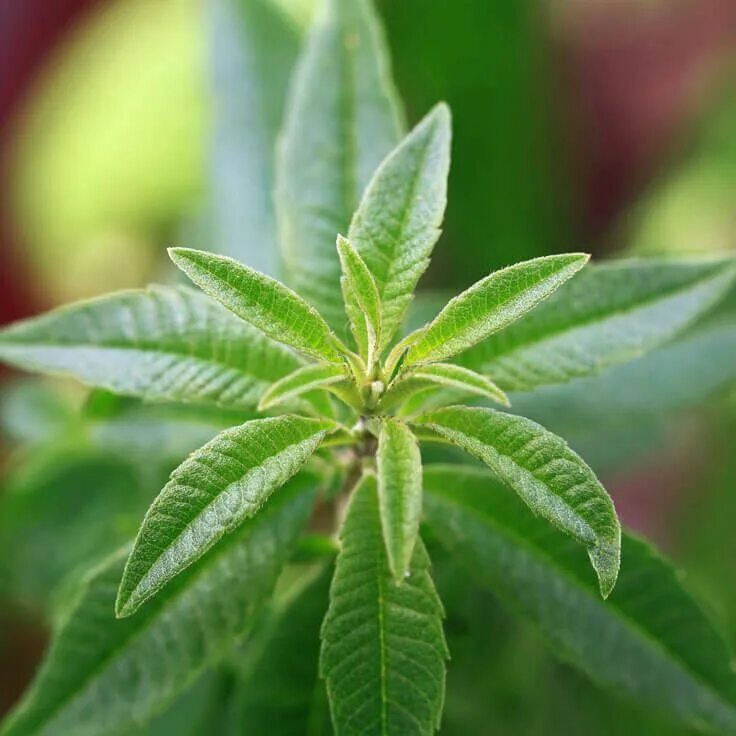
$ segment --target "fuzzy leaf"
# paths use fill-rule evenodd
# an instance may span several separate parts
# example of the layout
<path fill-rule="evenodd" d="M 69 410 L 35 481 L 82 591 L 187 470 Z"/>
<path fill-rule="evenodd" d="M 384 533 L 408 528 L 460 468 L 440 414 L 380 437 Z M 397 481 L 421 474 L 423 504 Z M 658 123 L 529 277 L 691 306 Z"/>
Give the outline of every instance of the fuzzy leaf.
<path fill-rule="evenodd" d="M 488 465 L 498 477 L 516 491 L 533 511 L 585 545 L 599 581 L 601 594 L 607 598 L 615 584 L 620 564 L 620 527 L 612 501 L 592 471 L 579 456 L 568 447 L 565 441 L 528 419 L 489 409 L 456 406 L 447 408 L 422 416 L 417 423 L 465 450 Z"/>
<path fill-rule="evenodd" d="M 0 359 L 19 368 L 46 373 L 72 376 L 89 385 L 144 399 L 207 403 L 253 409 L 270 382 L 299 367 L 300 361 L 294 354 L 269 340 L 202 295 L 192 290 L 156 286 L 145 290 L 127 291 L 62 307 L 39 317 L 20 322 L 0 331 Z"/>
<path fill-rule="evenodd" d="M 397 142 L 403 129 L 403 118 L 391 80 L 386 44 L 370 0 L 326 0 L 308 39 L 293 80 L 281 141 L 277 155 L 276 201 L 280 243 L 287 272 L 287 282 L 321 311 L 332 326 L 344 331 L 344 312 L 339 290 L 340 264 L 333 245 L 337 232 L 345 233 L 365 187 L 379 164 Z"/>
<path fill-rule="evenodd" d="M 402 584 L 408 571 L 418 534 L 422 503 L 422 471 L 420 451 L 416 439 L 405 424 L 387 417 L 382 423 L 378 442 L 377 459 L 377 484 L 380 514 L 389 567 L 396 584 Z"/>
<path fill-rule="evenodd" d="M 207 294 L 221 303 L 235 314 L 273 339 L 312 357 L 330 362 L 341 362 L 337 339 L 319 313 L 288 287 L 229 258 L 187 248 L 170 248 L 169 254 L 176 265 L 198 286 Z"/>
<path fill-rule="evenodd" d="M 113 615 L 115 595 L 125 556 L 119 553 L 85 579 L 81 594 L 56 631 L 50 652 L 32 688 L 1 730 L 2 736 L 125 736 L 165 707 L 179 692 L 183 692 L 206 667 L 217 662 L 248 628 L 270 593 L 277 577 L 309 515 L 315 497 L 309 480 L 299 477 L 282 489 L 256 518 L 250 520 L 192 566 L 136 616 L 117 621 Z"/>
<path fill-rule="evenodd" d="M 343 273 L 341 281 L 346 312 L 350 320 L 352 331 L 360 350 L 371 366 L 377 357 L 381 331 L 381 310 L 380 299 L 374 278 L 363 260 L 347 239 L 338 235 L 337 248 Z"/>
<path fill-rule="evenodd" d="M 128 616 L 183 570 L 199 558 L 219 540 L 249 517 L 255 515 L 273 492 L 294 475 L 319 445 L 330 425 L 325 422 L 294 416 L 285 415 L 280 417 L 254 420 L 221 433 L 182 463 L 172 474 L 170 480 L 153 503 L 144 520 L 125 569 L 116 606 L 117 616 Z"/>
<path fill-rule="evenodd" d="M 586 562 L 577 545 L 528 512 L 518 500 L 481 469 L 454 466 L 426 467 L 424 476 L 425 506 L 428 525 L 458 561 L 516 612 L 528 617 L 541 631 L 556 654 L 582 670 L 597 683 L 683 721 L 699 730 L 705 729 L 719 733 L 736 733 L 736 678 L 726 644 L 683 585 L 681 574 L 671 568 L 651 547 L 630 534 L 623 535 L 623 564 L 618 585 L 608 600 L 602 601 L 589 577 Z"/>
<path fill-rule="evenodd" d="M 439 236 L 446 203 L 447 174 L 449 169 L 451 128 L 449 108 L 440 103 L 422 120 L 384 161 L 371 181 L 350 226 L 349 239 L 365 261 L 376 282 L 381 302 L 382 324 L 381 350 L 388 344 L 402 322 L 417 283 L 427 267 L 432 249 Z"/>
<path fill-rule="evenodd" d="M 513 265 L 489 275 L 450 301 L 410 348 L 406 361 L 407 365 L 419 362 L 433 362 L 443 360 L 472 346 L 516 320 L 550 295 L 584 266 L 588 259 L 588 255 L 572 253 L 538 258 Z"/>
<path fill-rule="evenodd" d="M 259 410 L 264 410 L 300 396 L 307 392 L 326 387 L 342 381 L 346 378 L 346 369 L 338 365 L 324 364 L 313 364 L 305 366 L 286 376 L 273 384 L 263 396 L 259 404 Z"/>
<path fill-rule="evenodd" d="M 368 474 L 355 489 L 341 533 L 341 547 L 330 592 L 330 606 L 322 628 L 321 672 L 326 681 L 336 736 L 355 736 L 371 733 L 386 736 L 431 735 L 438 727 L 442 709 L 447 651 L 442 628 L 443 610 L 429 573 L 430 562 L 423 544 L 418 540 L 406 582 L 399 587 L 392 581 L 382 537 L 376 478 Z"/>
<path fill-rule="evenodd" d="M 722 298 L 736 276 L 735 260 L 697 261 L 656 260 L 624 261 L 590 267 L 530 314 L 507 329 L 476 346 L 457 358 L 461 364 L 490 375 L 505 389 L 519 391 L 529 390 L 541 385 L 558 383 L 597 373 L 610 366 L 636 357 L 658 345 L 671 339 Z"/>

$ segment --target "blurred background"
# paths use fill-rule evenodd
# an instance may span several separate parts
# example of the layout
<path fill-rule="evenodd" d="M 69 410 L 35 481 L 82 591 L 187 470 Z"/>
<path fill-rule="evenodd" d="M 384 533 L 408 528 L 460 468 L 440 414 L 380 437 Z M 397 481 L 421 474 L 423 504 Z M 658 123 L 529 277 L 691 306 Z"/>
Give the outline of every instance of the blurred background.
<path fill-rule="evenodd" d="M 546 253 L 586 249 L 597 258 L 672 253 L 709 253 L 736 249 L 736 0 L 540 0 L 525 2 L 379 0 L 398 83 L 412 124 L 439 98 L 450 102 L 454 119 L 453 163 L 445 231 L 423 285 L 436 292 L 466 286 L 493 268 Z M 164 247 L 174 243 L 229 253 L 258 266 L 278 261 L 238 228 L 238 203 L 253 192 L 237 131 L 249 123 L 248 99 L 238 87 L 239 33 L 222 15 L 220 0 L 0 0 L 0 325 L 70 300 L 172 278 Z M 132 444 L 130 428 L 145 416 L 124 414 L 125 435 L 114 398 L 99 395 L 91 402 L 76 387 L 31 381 L 7 371 L 0 373 L 0 532 L 3 536 L 0 569 L 0 712 L 10 707 L 35 670 L 69 572 L 129 535 L 171 466 L 147 461 L 148 436 Z M 594 438 L 586 429 L 610 408 L 594 400 L 561 417 L 549 401 L 553 422 L 602 474 L 627 525 L 655 540 L 682 568 L 733 642 L 736 634 L 736 488 L 736 405 L 731 390 L 736 373 L 736 329 L 718 336 L 722 371 L 705 375 L 700 393 L 676 397 L 654 411 L 623 410 Z M 534 631 L 512 619 L 489 597 L 454 586 L 448 574 L 446 594 L 463 602 L 447 622 L 453 661 L 449 684 L 446 733 L 555 734 L 553 723 L 571 723 L 568 733 L 688 733 L 607 695 L 549 656 Z M 313 11 L 311 0 L 263 0 L 275 6 L 294 54 Z M 185 433 L 160 424 L 155 442 L 176 460 L 211 429 L 192 422 Z M 637 394 L 619 403 L 637 405 Z M 107 437 L 104 451 L 93 439 Z M 288 78 L 289 67 L 273 71 Z"/>

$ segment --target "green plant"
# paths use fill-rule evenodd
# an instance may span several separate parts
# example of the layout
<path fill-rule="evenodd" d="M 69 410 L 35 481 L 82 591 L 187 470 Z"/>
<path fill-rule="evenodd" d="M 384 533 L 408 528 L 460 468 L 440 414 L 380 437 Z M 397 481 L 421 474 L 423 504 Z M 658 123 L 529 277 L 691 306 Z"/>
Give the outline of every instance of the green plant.
<path fill-rule="evenodd" d="M 147 512 L 136 539 L 79 579 L 58 614 L 56 637 L 36 682 L 1 734 L 116 734 L 139 729 L 210 668 L 223 663 L 234 733 L 330 733 L 327 702 L 335 734 L 432 734 L 441 724 L 448 654 L 427 545 L 447 549 L 454 560 L 540 628 L 555 652 L 600 683 L 697 726 L 728 733 L 736 731 L 736 682 L 726 646 L 670 567 L 639 538 L 623 535 L 611 500 L 589 466 L 558 436 L 513 411 L 517 394 L 592 377 L 692 331 L 734 285 L 736 266 L 731 259 L 627 261 L 591 267 L 580 253 L 541 257 L 494 272 L 448 302 L 424 327 L 401 334 L 408 307 L 440 233 L 450 156 L 450 111 L 439 104 L 405 138 L 378 28 L 366 2 L 331 2 L 312 34 L 295 76 L 277 167 L 277 214 L 289 287 L 224 256 L 183 248 L 170 249 L 171 259 L 205 294 L 183 287 L 153 287 L 78 303 L 0 332 L 0 358 L 21 368 L 76 377 L 90 386 L 149 402 L 189 403 L 223 420 L 240 417 L 181 463 Z M 419 446 L 441 448 L 443 462 L 423 464 Z M 462 449 L 480 463 L 466 465 L 452 448 Z M 316 664 L 317 628 L 322 628 L 318 675 Z M 341 74 L 348 65 L 354 77 L 350 86 Z M 598 584 L 583 563 L 586 551 Z M 206 730 L 221 716 L 210 714 Z"/>

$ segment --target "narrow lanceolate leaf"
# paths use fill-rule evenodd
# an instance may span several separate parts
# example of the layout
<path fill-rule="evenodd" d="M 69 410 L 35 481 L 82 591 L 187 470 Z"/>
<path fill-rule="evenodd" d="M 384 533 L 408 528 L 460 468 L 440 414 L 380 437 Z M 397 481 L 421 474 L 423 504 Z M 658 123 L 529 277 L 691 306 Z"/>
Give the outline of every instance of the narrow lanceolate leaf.
<path fill-rule="evenodd" d="M 429 736 L 438 728 L 443 703 L 446 649 L 442 627 L 442 607 L 430 576 L 428 555 L 418 539 L 406 582 L 398 587 L 391 577 L 382 536 L 376 479 L 370 475 L 363 478 L 355 490 L 341 534 L 342 543 L 330 592 L 330 606 L 323 625 L 320 670 L 326 681 L 336 736 L 379 734 L 383 736 Z"/>
<path fill-rule="evenodd" d="M 371 181 L 350 226 L 349 238 L 365 261 L 376 281 L 381 300 L 382 322 L 381 349 L 387 345 L 402 322 L 418 280 L 427 268 L 432 249 L 439 236 L 446 203 L 446 192 L 450 155 L 451 126 L 449 108 L 441 103 L 424 118 L 384 161 Z"/>
<path fill-rule="evenodd" d="M 311 391 L 326 387 L 345 380 L 347 376 L 346 368 L 338 365 L 326 364 L 314 364 L 305 366 L 286 376 L 272 385 L 263 396 L 259 404 L 259 410 L 264 410 L 293 399 Z"/>
<path fill-rule="evenodd" d="M 223 432 L 191 456 L 173 472 L 170 480 L 153 503 L 144 520 L 125 569 L 116 606 L 117 616 L 128 616 L 173 578 L 200 557 L 227 533 L 232 531 L 245 519 L 254 515 L 274 491 L 296 473 L 317 447 L 330 426 L 327 422 L 285 415 L 280 417 L 255 420 Z"/>
<path fill-rule="evenodd" d="M 516 612 L 529 618 L 546 637 L 554 653 L 581 669 L 597 683 L 679 719 L 697 729 L 726 734 L 736 732 L 736 677 L 727 645 L 683 586 L 683 577 L 645 543 L 626 533 L 623 540 L 623 564 L 616 590 L 603 602 L 587 572 L 585 559 L 574 542 L 529 513 L 517 499 L 483 470 L 454 466 L 428 467 L 424 471 L 425 513 L 430 529 L 479 582 L 488 586 Z"/>
<path fill-rule="evenodd" d="M 352 331 L 358 346 L 370 367 L 377 358 L 378 346 L 381 330 L 381 312 L 380 299 L 374 278 L 365 263 L 347 239 L 338 235 L 337 248 L 343 273 L 341 281 L 346 311 L 350 321 Z"/>
<path fill-rule="evenodd" d="M 410 348 L 406 364 L 440 361 L 469 348 L 516 320 L 550 295 L 584 266 L 588 259 L 588 255 L 572 253 L 539 258 L 517 264 L 491 274 L 451 300 Z"/>
<path fill-rule="evenodd" d="M 457 358 L 462 365 L 491 375 L 506 390 L 526 391 L 541 385 L 559 383 L 597 373 L 615 364 L 632 359 L 671 339 L 721 299 L 732 284 L 736 275 L 736 261 L 729 259 L 720 261 L 694 260 L 656 260 L 626 261 L 590 267 L 531 313 L 507 329 L 476 346 Z"/>
<path fill-rule="evenodd" d="M 607 598 L 615 584 L 620 564 L 620 527 L 612 501 L 592 471 L 579 456 L 570 449 L 564 440 L 528 419 L 490 409 L 455 406 L 424 415 L 418 422 L 486 463 L 498 477 L 516 491 L 532 510 L 586 546 L 592 564 L 598 577 L 601 594 Z"/>
<path fill-rule="evenodd" d="M 319 313 L 292 290 L 275 280 L 251 269 L 228 257 L 185 248 L 170 248 L 169 254 L 176 265 L 198 286 L 207 294 L 221 303 L 239 317 L 260 330 L 273 339 L 312 357 L 330 362 L 341 362 L 339 342 Z"/>
<path fill-rule="evenodd" d="M 307 521 L 315 498 L 309 480 L 299 477 L 282 489 L 256 518 L 250 520 L 181 575 L 174 584 L 133 617 L 118 621 L 113 614 L 116 589 L 126 555 L 120 553 L 85 579 L 83 591 L 56 631 L 48 657 L 28 695 L 0 731 L 5 736 L 123 736 L 133 732 L 187 688 L 205 668 L 219 661 L 247 629 L 270 594 L 282 566 L 292 552 L 299 533 Z"/>
<path fill-rule="evenodd" d="M 288 276 L 287 282 L 321 311 L 332 326 L 341 329 L 346 325 L 339 287 L 340 267 L 334 244 L 337 232 L 345 233 L 365 187 L 379 164 L 397 142 L 403 129 L 402 116 L 391 79 L 386 46 L 370 0 L 325 0 L 311 32 L 293 80 L 280 147 L 277 153 L 276 201 L 280 243 Z"/>
<path fill-rule="evenodd" d="M 156 286 L 145 290 L 127 291 L 70 305 L 22 322 L 0 331 L 0 360 L 27 370 L 72 376 L 89 385 L 149 400 L 209 403 L 239 408 L 254 408 L 270 382 L 298 368 L 301 361 L 292 353 L 243 323 L 217 304 L 194 290 Z"/>
<path fill-rule="evenodd" d="M 377 458 L 377 483 L 380 514 L 389 567 L 396 584 L 401 584 L 408 572 L 418 534 L 422 503 L 422 479 L 421 456 L 417 442 L 408 427 L 399 421 L 387 418 L 382 423 L 378 443 Z"/>

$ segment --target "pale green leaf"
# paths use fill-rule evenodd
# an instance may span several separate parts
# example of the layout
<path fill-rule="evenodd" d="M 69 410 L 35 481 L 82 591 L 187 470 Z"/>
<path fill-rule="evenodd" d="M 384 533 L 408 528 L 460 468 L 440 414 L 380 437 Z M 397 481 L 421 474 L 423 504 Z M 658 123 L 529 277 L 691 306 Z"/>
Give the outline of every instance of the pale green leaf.
<path fill-rule="evenodd" d="M 391 577 L 382 536 L 376 479 L 369 474 L 363 478 L 354 492 L 341 533 L 341 547 L 330 592 L 330 606 L 322 628 L 321 672 L 326 681 L 336 736 L 379 734 L 386 736 L 430 736 L 439 725 L 444 695 L 445 660 L 448 656 L 442 628 L 443 610 L 429 573 L 429 559 L 423 544 L 418 539 L 410 568 L 410 576 L 398 587 Z"/>
<path fill-rule="evenodd" d="M 611 597 L 603 602 L 589 576 L 584 556 L 574 542 L 528 512 L 521 503 L 483 470 L 456 466 L 427 467 L 424 476 L 426 518 L 431 530 L 478 581 L 490 587 L 498 597 L 537 625 L 556 654 L 579 668 L 599 684 L 677 718 L 694 727 L 720 733 L 736 733 L 736 677 L 727 646 L 683 585 L 683 577 L 646 544 L 630 534 L 624 534 L 622 574 Z"/>
<path fill-rule="evenodd" d="M 573 253 L 538 258 L 513 265 L 489 275 L 450 301 L 428 327 L 412 345 L 407 356 L 407 363 L 440 361 L 469 348 L 516 320 L 550 295 L 584 266 L 588 259 L 588 255 Z"/>
<path fill-rule="evenodd" d="M 328 364 L 312 364 L 300 368 L 276 382 L 264 394 L 259 404 L 259 410 L 263 410 L 291 400 L 311 391 L 326 387 L 345 380 L 347 373 L 343 366 Z"/>
<path fill-rule="evenodd" d="M 324 0 L 293 79 L 281 141 L 277 155 L 276 201 L 280 243 L 287 273 L 287 282 L 320 311 L 332 326 L 344 333 L 345 317 L 339 289 L 340 265 L 334 244 L 337 233 L 345 233 L 365 187 L 379 164 L 397 142 L 403 129 L 402 116 L 391 79 L 386 45 L 371 0 Z"/>
<path fill-rule="evenodd" d="M 545 303 L 507 329 L 476 346 L 457 358 L 461 364 L 492 376 L 504 389 L 522 391 L 597 373 L 610 366 L 636 357 L 658 345 L 671 339 L 721 299 L 734 281 L 736 265 L 733 260 L 657 260 L 625 261 L 592 266 L 562 288 Z"/>
<path fill-rule="evenodd" d="M 401 584 L 408 573 L 418 534 L 422 503 L 422 474 L 421 457 L 417 441 L 407 426 L 396 420 L 386 417 L 381 425 L 376 456 L 377 468 L 377 484 L 380 514 L 389 567 L 396 584 Z"/>
<path fill-rule="evenodd" d="M 28 694 L 0 731 L 5 736 L 125 736 L 158 712 L 196 679 L 203 669 L 221 659 L 248 628 L 270 593 L 277 577 L 311 511 L 314 498 L 308 479 L 298 478 L 282 489 L 256 518 L 250 520 L 181 575 L 171 586 L 135 616 L 120 621 L 114 618 L 115 595 L 125 556 L 120 553 L 85 579 L 83 591 L 58 628 L 47 659 Z"/>
<path fill-rule="evenodd" d="M 0 331 L 0 359 L 19 368 L 53 374 L 72 376 L 90 385 L 149 400 L 209 403 L 241 408 L 253 408 L 264 391 L 272 381 L 298 368 L 301 362 L 294 354 L 264 337 L 261 333 L 246 325 L 211 300 L 192 290 L 157 286 L 144 290 L 123 292 L 66 306 L 39 317 L 20 322 Z"/>
<path fill-rule="evenodd" d="M 570 449 L 564 440 L 528 419 L 490 409 L 459 407 L 447 407 L 421 417 L 417 422 L 465 450 L 488 465 L 498 477 L 516 491 L 534 513 L 546 519 L 584 545 L 598 577 L 601 594 L 606 598 L 613 588 L 619 571 L 621 530 L 612 501 L 592 471 L 582 459 Z"/>
<path fill-rule="evenodd" d="M 125 569 L 116 606 L 117 616 L 128 616 L 183 570 L 199 558 L 219 540 L 260 509 L 274 491 L 294 475 L 316 449 L 330 427 L 330 423 L 294 416 L 285 416 L 254 420 L 221 433 L 182 463 L 172 474 L 170 480 L 153 503 L 144 520 Z"/>
<path fill-rule="evenodd" d="M 337 339 L 319 313 L 288 287 L 229 258 L 187 248 L 170 248 L 169 254 L 176 265 L 198 286 L 207 294 L 221 303 L 235 314 L 273 339 L 312 357 L 330 362 L 341 362 Z"/>
<path fill-rule="evenodd" d="M 349 239 L 365 261 L 376 281 L 381 302 L 382 318 L 381 350 L 388 344 L 402 322 L 417 283 L 427 267 L 432 249 L 439 236 L 446 203 L 447 176 L 449 171 L 451 127 L 449 110 L 445 104 L 439 104 L 422 120 L 384 161 L 371 181 L 350 226 Z"/>
<path fill-rule="evenodd" d="M 363 260 L 347 239 L 338 236 L 337 247 L 342 269 L 341 281 L 346 312 L 350 320 L 352 331 L 359 348 L 366 359 L 369 367 L 376 361 L 381 332 L 381 306 L 377 288 L 374 278 Z"/>

